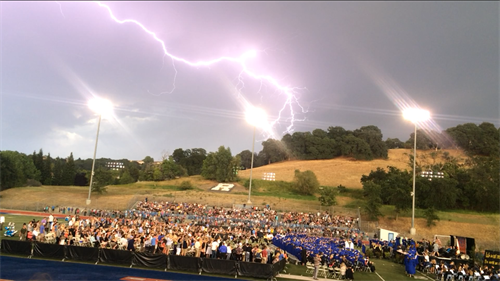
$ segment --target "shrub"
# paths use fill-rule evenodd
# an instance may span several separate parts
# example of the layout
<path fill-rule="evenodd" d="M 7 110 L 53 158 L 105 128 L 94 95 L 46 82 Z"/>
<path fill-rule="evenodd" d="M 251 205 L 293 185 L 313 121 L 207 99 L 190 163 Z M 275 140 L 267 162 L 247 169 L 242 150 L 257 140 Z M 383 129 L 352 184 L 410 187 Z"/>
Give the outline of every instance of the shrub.
<path fill-rule="evenodd" d="M 191 182 L 192 181 L 182 181 L 179 187 L 179 189 L 184 190 L 189 190 L 194 189 L 194 187 Z"/>
<path fill-rule="evenodd" d="M 337 185 L 338 192 L 341 193 L 345 193 L 347 190 L 345 186 L 341 185 L 339 185 L 338 187 Z"/>
<path fill-rule="evenodd" d="M 317 179 L 316 175 L 312 171 L 308 170 L 304 172 L 300 172 L 299 170 L 295 170 L 294 183 L 294 187 L 297 193 L 304 195 L 313 195 L 315 191 L 319 189 L 319 182 Z"/>
<path fill-rule="evenodd" d="M 426 209 L 424 213 L 424 217 L 426 218 L 427 225 L 428 227 L 437 225 L 436 224 L 435 221 L 441 219 L 437 216 L 435 208 L 433 207 Z"/>
<path fill-rule="evenodd" d="M 324 188 L 320 190 L 321 197 L 320 195 L 319 200 L 322 206 L 332 206 L 336 205 L 336 198 L 337 190 L 336 190 L 332 187 L 324 187 Z"/>
<path fill-rule="evenodd" d="M 32 179 L 28 179 L 26 182 L 26 186 L 31 187 L 35 187 L 42 186 L 42 185 L 39 181 Z"/>

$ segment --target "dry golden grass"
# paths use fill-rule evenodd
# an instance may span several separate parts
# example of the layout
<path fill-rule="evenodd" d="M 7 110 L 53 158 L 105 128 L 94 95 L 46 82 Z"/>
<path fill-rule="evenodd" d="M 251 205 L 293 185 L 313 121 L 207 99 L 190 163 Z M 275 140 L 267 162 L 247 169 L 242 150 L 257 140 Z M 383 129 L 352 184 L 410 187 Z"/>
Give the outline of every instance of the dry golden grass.
<path fill-rule="evenodd" d="M 287 161 L 254 168 L 253 173 L 254 178 L 261 178 L 263 174 L 271 172 L 276 174 L 276 180 L 288 181 L 292 181 L 294 176 L 294 171 L 297 169 L 301 171 L 310 170 L 315 173 L 321 185 L 326 186 L 335 186 L 342 185 L 351 188 L 362 188 L 360 181 L 362 175 L 368 175 L 372 170 L 376 170 L 378 167 L 386 169 L 388 165 L 401 169 L 410 169 L 408 155 L 412 155 L 412 150 L 408 149 L 390 149 L 388 155 L 388 159 L 384 160 L 378 159 L 370 161 L 364 161 L 342 158 L 331 159 L 327 160 L 291 161 Z M 424 164 L 441 163 L 441 154 L 446 151 L 452 156 L 460 158 L 464 158 L 463 152 L 459 150 L 444 150 L 436 152 L 432 150 L 425 151 L 417 150 L 417 160 Z M 239 171 L 240 178 L 249 178 L 250 169 Z M 434 152 L 438 155 L 434 161 L 431 155 Z"/>

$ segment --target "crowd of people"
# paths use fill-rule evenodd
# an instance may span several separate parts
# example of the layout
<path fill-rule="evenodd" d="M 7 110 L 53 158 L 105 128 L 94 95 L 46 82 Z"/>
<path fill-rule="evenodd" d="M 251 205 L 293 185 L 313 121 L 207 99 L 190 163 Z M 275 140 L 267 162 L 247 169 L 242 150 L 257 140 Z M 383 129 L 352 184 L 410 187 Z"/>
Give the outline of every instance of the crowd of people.
<path fill-rule="evenodd" d="M 498 272 L 486 265 L 474 264 L 468 263 L 469 259 L 462 259 L 466 255 L 460 252 L 458 246 L 443 245 L 438 236 L 431 240 L 423 238 L 423 239 L 416 241 L 410 238 L 402 237 L 398 237 L 394 240 L 388 241 L 381 241 L 377 239 L 370 240 L 370 247 L 375 256 L 381 258 L 386 258 L 386 253 L 397 262 L 403 263 L 405 267 L 405 271 L 408 276 L 414 277 L 417 271 L 428 273 L 435 276 L 439 280 L 492 280 L 499 281 Z"/>
<path fill-rule="evenodd" d="M 361 242 L 367 238 L 366 234 L 359 230 L 358 220 L 354 217 L 333 215 L 325 211 L 313 213 L 289 212 L 279 213 L 269 207 L 223 208 L 194 203 L 150 202 L 146 199 L 137 203 L 132 210 L 104 210 L 67 207 L 47 207 L 43 210 L 50 214 L 39 221 L 33 220 L 24 224 L 19 231 L 20 239 L 68 245 L 84 246 L 147 252 L 263 263 L 274 263 L 288 258 L 287 251 L 297 257 L 302 264 L 310 263 L 316 267 L 322 265 L 332 268 L 340 268 L 341 275 L 348 279 L 353 279 L 352 273 L 356 270 L 368 268 L 370 272 L 375 272 L 375 265 L 366 254 L 366 246 Z M 390 241 L 370 240 L 369 247 L 375 257 L 395 257 L 396 252 L 403 253 L 406 274 L 414 277 L 416 269 L 436 274 L 445 278 L 449 275 L 466 277 L 478 275 L 489 275 L 493 281 L 497 275 L 492 269 L 460 265 L 456 266 L 452 263 L 437 262 L 431 256 L 454 257 L 458 254 L 452 247 L 444 248 L 438 239 L 433 241 L 423 239 L 417 242 L 403 237 Z M 65 219 L 56 219 L 53 214 L 57 212 L 64 215 Z"/>
<path fill-rule="evenodd" d="M 202 204 L 196 204 L 165 202 L 148 202 L 147 197 L 144 201 L 138 202 L 133 209 L 124 211 L 112 210 L 83 209 L 68 207 L 47 208 L 48 215 L 40 221 L 35 220 L 25 223 L 19 232 L 20 239 L 68 245 L 85 246 L 169 254 L 210 258 L 229 259 L 251 262 L 270 263 L 277 262 L 287 257 L 286 252 L 271 245 L 272 238 L 297 230 L 313 235 L 334 234 L 335 230 L 331 225 L 338 225 L 345 229 L 352 228 L 355 221 L 353 217 L 331 216 L 326 211 L 313 214 L 303 213 L 279 213 L 269 207 L 263 208 L 256 207 L 239 209 L 233 208 L 210 207 Z M 51 211 L 56 211 L 65 216 L 65 220 L 57 220 Z M 299 221 L 292 221 L 295 217 Z"/>

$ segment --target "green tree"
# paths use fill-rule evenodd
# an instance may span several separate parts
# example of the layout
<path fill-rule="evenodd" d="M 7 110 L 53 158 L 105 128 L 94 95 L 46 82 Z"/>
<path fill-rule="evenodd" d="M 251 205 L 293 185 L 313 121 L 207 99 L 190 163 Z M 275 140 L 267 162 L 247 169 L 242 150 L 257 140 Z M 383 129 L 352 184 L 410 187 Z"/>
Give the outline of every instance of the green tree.
<path fill-rule="evenodd" d="M 43 178 L 44 174 L 42 173 L 43 171 L 44 166 L 43 153 L 42 149 L 40 149 L 38 154 L 37 155 L 34 151 L 32 157 L 35 167 L 39 172 L 40 170 L 40 181 L 43 182 L 46 180 Z"/>
<path fill-rule="evenodd" d="M 23 153 L 20 153 L 16 151 L 11 151 L 7 150 L 2 152 L 3 156 L 10 159 L 11 164 L 16 176 L 16 182 L 14 186 L 24 186 L 29 179 L 39 181 L 40 179 L 40 171 L 37 170 L 33 162 L 33 158 Z"/>
<path fill-rule="evenodd" d="M 135 182 L 139 179 L 140 169 L 140 164 L 136 161 L 126 162 L 125 164 L 125 170 L 127 170 L 134 181 Z"/>
<path fill-rule="evenodd" d="M 385 143 L 382 139 L 383 135 L 380 129 L 377 126 L 372 125 L 368 126 L 364 126 L 353 131 L 354 136 L 365 141 L 369 146 L 371 151 L 372 157 L 377 158 L 387 158 L 388 154 L 387 147 Z"/>
<path fill-rule="evenodd" d="M 201 170 L 203 165 L 203 161 L 206 159 L 207 153 L 205 149 L 201 148 L 194 148 L 190 150 L 186 150 L 188 151 L 188 155 L 185 161 L 185 165 L 180 165 L 187 171 L 187 175 L 197 175 L 201 174 Z"/>
<path fill-rule="evenodd" d="M 471 167 L 468 172 L 471 180 L 466 184 L 466 188 L 473 194 L 472 200 L 474 209 L 478 211 L 490 211 L 497 212 L 500 208 L 500 192 L 499 188 L 500 184 L 500 163 L 498 155 L 497 157 L 489 156 L 490 157 L 483 156 L 475 156 L 471 158 Z"/>
<path fill-rule="evenodd" d="M 320 190 L 320 195 L 319 200 L 322 206 L 332 206 L 337 205 L 336 198 L 338 192 L 335 188 L 331 187 L 324 187 L 324 188 Z"/>
<path fill-rule="evenodd" d="M 374 159 L 369 145 L 362 139 L 358 138 L 353 135 L 347 135 L 342 139 L 341 148 L 342 155 L 350 157 L 354 157 L 355 159 L 364 160 L 369 160 Z"/>
<path fill-rule="evenodd" d="M 146 165 L 150 165 L 154 164 L 154 158 L 150 157 L 151 156 L 146 156 L 143 160 L 144 164 Z"/>
<path fill-rule="evenodd" d="M 131 176 L 129 171 L 126 169 L 125 168 L 119 180 L 119 183 L 122 184 L 127 184 L 134 183 L 135 181 L 132 176 Z"/>
<path fill-rule="evenodd" d="M 0 152 L 0 190 L 11 188 L 15 186 L 16 186 L 18 180 L 17 177 L 16 169 L 15 169 L 14 165 L 9 157 L 5 157 L 3 152 L 1 150 Z"/>
<path fill-rule="evenodd" d="M 146 156 L 143 160 L 143 162 L 140 173 L 139 174 L 139 180 L 144 181 L 153 181 L 154 179 L 154 173 L 155 169 L 154 164 L 154 160 L 152 157 L 148 156 Z"/>
<path fill-rule="evenodd" d="M 330 126 L 327 130 L 327 134 L 329 138 L 336 140 L 338 142 L 342 142 L 342 139 L 346 136 L 353 133 L 352 132 L 346 130 L 342 127 L 338 126 L 334 127 Z"/>
<path fill-rule="evenodd" d="M 178 164 L 174 161 L 173 157 L 169 157 L 169 159 L 165 159 L 162 163 L 161 165 L 161 169 L 163 173 L 164 179 L 173 179 L 187 175 L 187 172 L 185 168 Z"/>
<path fill-rule="evenodd" d="M 93 183 L 92 184 L 91 191 L 100 194 L 107 192 L 107 186 L 114 183 L 114 178 L 112 172 L 108 169 L 101 167 L 94 171 Z M 88 178 L 90 178 L 90 175 L 88 175 Z"/>
<path fill-rule="evenodd" d="M 228 182 L 236 180 L 236 176 L 233 171 L 233 167 L 241 165 L 238 161 L 239 158 L 233 157 L 229 147 L 227 149 L 223 146 L 220 146 L 217 152 L 213 152 L 209 153 L 203 163 L 201 175 L 206 179 L 215 180 L 221 182 Z"/>
<path fill-rule="evenodd" d="M 62 182 L 63 170 L 65 162 L 64 159 L 62 159 L 58 157 L 57 156 L 54 160 L 53 177 L 53 184 L 56 185 L 62 185 Z"/>
<path fill-rule="evenodd" d="M 457 181 L 454 179 L 448 177 L 435 179 L 418 177 L 416 179 L 416 202 L 417 207 L 426 209 L 432 207 L 438 210 L 450 210 L 456 208 L 456 203 L 459 193 L 457 187 Z"/>
<path fill-rule="evenodd" d="M 300 172 L 300 170 L 295 170 L 294 178 L 293 183 L 294 188 L 297 192 L 298 193 L 304 195 L 313 195 L 319 188 L 319 182 L 317 179 L 316 175 L 311 170 L 303 171 L 305 172 Z"/>
<path fill-rule="evenodd" d="M 76 173 L 76 169 L 74 161 L 73 154 L 71 153 L 69 157 L 66 160 L 63 170 L 61 182 L 61 185 L 74 185 L 74 180 Z"/>
<path fill-rule="evenodd" d="M 371 182 L 381 187 L 380 196 L 379 195 L 382 204 L 390 204 L 395 206 L 396 219 L 400 213 L 406 211 L 411 204 L 411 198 L 410 194 L 411 188 L 411 182 L 409 182 L 412 177 L 408 171 L 403 171 L 389 165 L 387 173 L 383 168 L 378 168 L 374 171 L 372 170 L 368 176 L 363 175 L 361 179 L 361 183 Z"/>
<path fill-rule="evenodd" d="M 469 123 L 458 125 L 458 126 L 446 129 L 446 133 L 454 139 L 456 146 L 457 146 L 463 149 L 471 156 L 477 155 L 480 156 L 498 156 L 500 153 L 500 133 L 492 123 L 484 122 L 478 126 L 473 123 Z"/>
<path fill-rule="evenodd" d="M 43 162 L 43 167 L 41 179 L 42 179 L 42 184 L 47 185 L 52 185 L 52 159 L 50 155 L 50 153 L 49 152 L 47 156 Z"/>
<path fill-rule="evenodd" d="M 156 181 L 161 181 L 165 180 L 164 174 L 162 172 L 161 167 L 155 166 L 154 165 L 153 172 L 153 180 Z"/>
<path fill-rule="evenodd" d="M 261 143 L 263 147 L 262 151 L 263 151 L 266 158 L 266 159 L 263 160 L 268 164 L 278 162 L 280 162 L 288 159 L 289 157 L 286 147 L 281 141 L 273 139 L 269 139 Z"/>
<path fill-rule="evenodd" d="M 390 149 L 404 148 L 405 146 L 405 144 L 397 138 L 388 138 L 385 142 L 387 148 Z"/>
<path fill-rule="evenodd" d="M 364 206 L 364 210 L 368 215 L 371 220 L 379 220 L 377 219 L 383 215 L 380 210 L 381 204 L 382 206 L 382 201 L 380 197 L 381 193 L 381 186 L 371 181 L 367 181 L 363 183 L 364 195 L 366 199 Z"/>
<path fill-rule="evenodd" d="M 176 148 L 172 154 L 173 160 L 176 164 L 180 165 L 184 165 L 185 164 L 185 160 L 187 157 L 183 149 L 181 148 Z"/>
<path fill-rule="evenodd" d="M 253 153 L 249 150 L 244 150 L 238 154 L 236 154 L 240 157 L 241 161 L 241 165 L 247 169 L 251 168 L 252 154 Z M 254 167 L 256 167 L 255 162 L 256 157 L 257 159 L 257 155 L 255 152 L 254 154 Z"/>
<path fill-rule="evenodd" d="M 433 148 L 437 146 L 437 144 L 429 137 L 427 132 L 423 130 L 417 129 L 417 144 L 416 142 L 417 149 L 425 150 Z M 406 143 L 406 147 L 411 148 L 415 147 L 414 146 L 414 132 L 412 132 L 409 139 L 408 139 Z"/>

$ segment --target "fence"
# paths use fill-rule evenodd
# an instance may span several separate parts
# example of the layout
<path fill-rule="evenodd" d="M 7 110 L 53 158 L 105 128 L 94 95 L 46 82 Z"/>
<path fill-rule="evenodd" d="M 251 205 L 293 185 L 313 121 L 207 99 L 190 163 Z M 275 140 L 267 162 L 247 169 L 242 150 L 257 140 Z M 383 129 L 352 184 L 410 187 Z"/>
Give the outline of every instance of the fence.
<path fill-rule="evenodd" d="M 184 256 L 180 256 L 139 252 L 88 247 L 61 245 L 36 242 L 9 240 L 1 240 L 0 249 L 2 253 L 22 255 L 29 257 L 38 257 L 68 260 L 92 262 L 96 264 L 100 263 L 124 265 L 131 267 L 135 266 L 171 270 L 195 272 L 199 274 L 205 273 L 229 275 L 237 277 L 240 276 L 256 278 L 272 279 L 276 277 L 278 273 L 284 269 L 286 262 L 284 259 L 277 263 L 273 264 L 266 264 L 246 262 L 231 260 L 210 259 Z"/>

